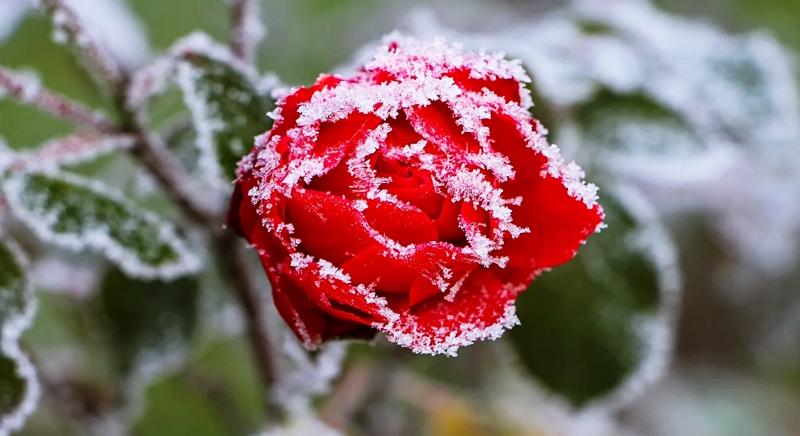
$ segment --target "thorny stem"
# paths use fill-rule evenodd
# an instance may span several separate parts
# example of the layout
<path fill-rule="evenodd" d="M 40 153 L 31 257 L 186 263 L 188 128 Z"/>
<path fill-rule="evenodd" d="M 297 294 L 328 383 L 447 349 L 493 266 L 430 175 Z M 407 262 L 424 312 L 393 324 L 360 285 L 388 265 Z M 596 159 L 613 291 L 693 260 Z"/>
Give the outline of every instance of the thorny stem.
<path fill-rule="evenodd" d="M 124 121 L 121 126 L 114 126 L 114 131 L 133 134 L 137 139 L 137 147 L 133 148 L 134 153 L 179 207 L 188 219 L 204 229 L 212 239 L 223 268 L 233 285 L 234 292 L 245 316 L 248 334 L 258 370 L 268 393 L 275 384 L 276 376 L 276 360 L 266 325 L 265 306 L 259 295 L 259 290 L 249 277 L 246 255 L 239 240 L 232 232 L 224 230 L 222 216 L 212 207 L 206 206 L 192 188 L 196 185 L 181 166 L 167 151 L 160 137 L 148 128 L 145 115 L 124 104 L 128 78 L 110 56 L 88 36 L 74 12 L 60 0 L 43 0 L 56 25 L 66 31 L 74 45 L 80 49 L 91 66 L 100 72 L 115 99 Z M 240 10 L 235 27 L 243 38 L 247 38 L 246 32 L 248 8 L 257 7 L 253 0 L 234 0 L 233 9 Z M 282 406 L 274 400 L 273 395 L 268 395 L 269 409 L 268 414 L 280 420 L 284 412 Z M 242 40 L 231 45 L 242 57 L 246 57 L 252 41 Z M 237 18 L 237 11 L 232 14 Z"/>
<path fill-rule="evenodd" d="M 65 97 L 42 87 L 34 80 L 13 72 L 5 68 L 0 67 L 0 89 L 4 89 L 14 98 L 24 103 L 30 104 L 45 112 L 104 133 L 109 133 L 117 130 L 117 126 L 103 115 L 92 111 L 84 106 Z"/>

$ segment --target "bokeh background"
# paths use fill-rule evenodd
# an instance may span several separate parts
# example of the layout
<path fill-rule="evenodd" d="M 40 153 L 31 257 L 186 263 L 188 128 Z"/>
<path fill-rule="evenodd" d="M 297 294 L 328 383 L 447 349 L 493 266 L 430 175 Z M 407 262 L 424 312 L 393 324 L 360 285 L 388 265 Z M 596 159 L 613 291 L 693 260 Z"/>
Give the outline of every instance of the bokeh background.
<path fill-rule="evenodd" d="M 792 66 L 800 49 L 800 2 L 792 0 L 655 1 L 658 12 L 685 18 L 692 26 L 667 28 L 663 41 L 651 42 L 632 30 L 620 37 L 638 50 L 564 40 L 564 64 L 598 56 L 607 63 L 586 63 L 587 72 L 578 85 L 558 82 L 561 76 L 576 73 L 568 69 L 547 71 L 547 63 L 562 55 L 540 56 L 549 24 L 562 18 L 568 2 L 508 0 L 263 0 L 262 14 L 268 33 L 259 53 L 259 70 L 273 73 L 285 84 L 306 84 L 323 72 L 349 69 L 360 50 L 394 29 L 430 36 L 436 34 L 545 63 L 527 66 L 534 76 L 535 115 L 544 120 L 559 144 L 601 181 L 637 189 L 674 243 L 682 286 L 679 305 L 674 317 L 674 351 L 666 371 L 656 363 L 629 394 L 636 399 L 582 408 L 591 392 L 600 391 L 624 362 L 589 362 L 584 354 L 555 345 L 533 346 L 521 365 L 508 349 L 526 340 L 542 342 L 553 325 L 565 329 L 585 322 L 580 312 L 556 320 L 544 296 L 526 314 L 544 321 L 542 332 L 517 333 L 516 343 L 477 344 L 455 359 L 415 357 L 382 343 L 353 345 L 347 353 L 347 368 L 335 387 L 350 402 L 337 406 L 321 395 L 315 403 L 332 421 L 345 417 L 351 434 L 512 435 L 655 435 L 748 436 L 800 434 L 800 141 L 797 102 L 798 70 Z M 22 341 L 39 365 L 45 394 L 24 435 L 112 434 L 212 436 L 253 434 L 261 428 L 262 399 L 236 314 L 216 271 L 206 271 L 200 284 L 180 281 L 169 285 L 135 282 L 111 270 L 97 259 L 29 244 L 35 253 L 34 274 L 40 313 Z M 228 10 L 223 0 L 84 0 L 83 6 L 106 11 L 99 19 L 123 36 L 109 42 L 128 67 L 136 68 L 189 32 L 199 29 L 222 41 L 228 36 Z M 25 0 L 0 0 L 0 65 L 34 71 L 47 86 L 97 109 L 112 105 L 87 79 L 67 48 L 55 43 L 47 17 L 30 11 Z M 0 134 L 12 149 L 27 149 L 71 130 L 68 124 L 8 100 L 0 100 Z M 175 213 L 129 159 L 108 157 L 78 169 L 126 190 L 143 204 L 173 217 Z M 121 372 L 143 344 L 159 343 L 170 329 L 169 351 L 181 356 L 178 363 L 153 369 L 153 376 L 126 382 L 142 394 L 133 406 L 119 390 Z M 644 17 L 611 1 L 590 1 L 615 17 L 583 21 L 584 35 L 613 34 L 603 20 L 622 23 Z M 720 37 L 719 52 L 744 57 L 742 70 L 722 68 L 718 77 L 695 65 L 705 59 L 697 46 L 712 47 Z M 611 291 L 590 281 L 592 299 L 572 302 L 583 311 L 602 310 L 604 302 L 596 294 Z M 639 132 L 607 133 L 621 121 L 602 118 L 616 109 Z M 167 96 L 160 108 L 164 120 L 179 112 L 180 96 Z M 644 65 L 637 79 L 651 85 L 622 85 L 628 65 Z M 579 274 L 569 270 L 541 284 L 542 289 L 577 280 Z M 740 78 L 742 96 L 727 93 L 721 80 L 732 75 Z M 649 61 L 647 43 L 672 46 Z M 591 142 L 612 142 L 599 159 L 591 149 Z M 160 301 L 157 317 L 140 301 Z M 627 143 L 632 137 L 647 145 L 647 151 Z M 712 149 L 710 142 L 720 140 L 726 147 Z M 669 98 L 688 91 L 687 101 Z M 525 374 L 532 367 L 543 380 Z M 632 285 L 649 286 L 644 276 Z M 652 119 L 664 121 L 648 131 Z M 631 52 L 644 60 L 630 63 Z M 134 37 L 138 27 L 147 38 Z"/>

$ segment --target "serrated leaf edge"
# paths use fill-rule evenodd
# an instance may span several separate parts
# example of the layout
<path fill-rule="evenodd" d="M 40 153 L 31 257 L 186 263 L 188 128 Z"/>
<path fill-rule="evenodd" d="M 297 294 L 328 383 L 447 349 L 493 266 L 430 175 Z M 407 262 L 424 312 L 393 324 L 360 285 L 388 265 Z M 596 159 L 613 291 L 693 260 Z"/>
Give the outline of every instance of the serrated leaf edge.
<path fill-rule="evenodd" d="M 197 272 L 202 264 L 201 260 L 193 254 L 188 245 L 177 234 L 174 227 L 152 212 L 137 208 L 118 192 L 96 180 L 87 179 L 73 174 L 51 170 L 21 173 L 15 174 L 5 180 L 2 187 L 8 206 L 14 217 L 24 223 L 39 239 L 73 251 L 79 251 L 89 248 L 100 252 L 130 276 L 141 278 L 157 278 L 168 280 Z M 33 174 L 41 174 L 47 177 L 64 181 L 89 190 L 96 194 L 110 199 L 120 204 L 134 214 L 141 214 L 144 220 L 157 228 L 161 237 L 178 255 L 178 260 L 169 264 L 157 267 L 143 263 L 125 247 L 119 244 L 105 232 L 98 232 L 91 238 L 82 238 L 74 235 L 56 233 L 51 230 L 49 223 L 43 222 L 24 207 L 19 199 L 23 186 L 22 178 Z"/>
<path fill-rule="evenodd" d="M 35 410 L 41 395 L 41 387 L 38 380 L 36 369 L 31 360 L 19 345 L 19 340 L 22 334 L 31 324 L 38 306 L 33 298 L 30 282 L 25 279 L 25 303 L 22 311 L 10 317 L 2 326 L 0 341 L 0 350 L 7 357 L 15 362 L 17 374 L 26 381 L 25 392 L 22 399 L 13 412 L 0 418 L 0 436 L 5 436 L 14 431 L 21 429 L 27 419 Z M 12 241 L 0 234 L 0 242 L 4 243 L 23 271 L 27 270 L 28 262 L 19 247 Z"/>

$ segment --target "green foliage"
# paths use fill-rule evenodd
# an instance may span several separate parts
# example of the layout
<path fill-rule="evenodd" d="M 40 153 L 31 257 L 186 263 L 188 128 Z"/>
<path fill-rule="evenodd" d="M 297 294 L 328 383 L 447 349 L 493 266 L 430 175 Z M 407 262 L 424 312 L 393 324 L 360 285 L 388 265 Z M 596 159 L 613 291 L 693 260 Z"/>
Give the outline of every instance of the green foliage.
<path fill-rule="evenodd" d="M 137 209 L 129 203 L 98 185 L 73 176 L 31 173 L 14 176 L 5 183 L 5 193 L 15 214 L 24 221 L 42 238 L 73 249 L 93 248 L 102 252 L 129 274 L 137 276 L 153 276 L 172 277 L 195 269 L 197 261 L 188 251 L 187 244 L 177 237 L 172 229 L 153 215 Z"/>
<path fill-rule="evenodd" d="M 705 149 L 707 145 L 695 131 L 680 115 L 656 102 L 651 98 L 640 94 L 622 95 L 603 91 L 592 100 L 576 110 L 576 119 L 582 136 L 588 146 L 598 148 L 597 153 L 609 152 L 630 155 L 632 154 L 674 158 L 682 156 L 689 156 Z"/>
<path fill-rule="evenodd" d="M 25 403 L 35 401 L 36 379 L 29 371 L 22 371 L 23 367 L 30 368 L 30 363 L 27 358 L 20 350 L 17 341 L 22 331 L 27 325 L 29 313 L 30 295 L 24 265 L 16 249 L 3 240 L 0 240 L 0 329 L 2 329 L 2 341 L 0 359 L 0 413 L 3 419 L 0 423 L 0 433 L 5 434 L 16 426 L 20 415 L 30 413 L 24 408 Z M 12 416 L 18 417 L 9 421 L 5 421 Z"/>
<path fill-rule="evenodd" d="M 192 356 L 181 371 L 158 380 L 147 389 L 145 407 L 133 430 L 136 435 L 177 435 L 205 436 L 241 434 L 251 434 L 260 428 L 264 405 L 258 380 L 245 342 L 241 340 L 227 339 L 212 342 Z"/>
<path fill-rule="evenodd" d="M 647 249 L 640 242 L 641 223 L 621 201 L 604 190 L 603 202 L 608 227 L 600 234 L 593 236 L 571 262 L 542 274 L 518 300 L 518 315 L 522 324 L 511 331 L 510 336 L 523 364 L 544 386 L 564 397 L 577 407 L 608 394 L 624 382 L 646 356 L 649 338 L 641 331 L 642 322 L 656 315 L 660 304 L 664 304 L 660 283 L 660 271 Z"/>
<path fill-rule="evenodd" d="M 147 359 L 157 359 L 167 357 L 175 353 L 183 353 L 191 338 L 197 324 L 197 309 L 199 294 L 199 284 L 196 277 L 186 277 L 167 282 L 132 279 L 119 270 L 115 270 L 108 273 L 101 284 L 98 301 L 109 327 L 108 332 L 116 351 L 114 354 L 122 368 L 126 371 L 138 363 L 146 363 Z"/>
<path fill-rule="evenodd" d="M 190 53 L 181 60 L 189 69 L 183 80 L 179 80 L 194 118 L 201 155 L 200 165 L 213 174 L 219 174 L 227 181 L 235 178 L 236 163 L 252 148 L 255 136 L 271 129 L 271 120 L 265 115 L 273 108 L 270 99 L 260 94 L 251 79 L 244 73 L 233 66 L 201 53 Z"/>
<path fill-rule="evenodd" d="M 18 375 L 16 369 L 17 365 L 15 361 L 5 356 L 0 356 L 0 412 L 4 415 L 9 413 L 16 409 L 23 400 L 26 387 L 26 380 Z"/>
<path fill-rule="evenodd" d="M 25 272 L 16 255 L 9 247 L 4 244 L 0 244 L 0 325 L 6 322 L 13 316 L 18 314 L 23 311 L 27 301 Z"/>

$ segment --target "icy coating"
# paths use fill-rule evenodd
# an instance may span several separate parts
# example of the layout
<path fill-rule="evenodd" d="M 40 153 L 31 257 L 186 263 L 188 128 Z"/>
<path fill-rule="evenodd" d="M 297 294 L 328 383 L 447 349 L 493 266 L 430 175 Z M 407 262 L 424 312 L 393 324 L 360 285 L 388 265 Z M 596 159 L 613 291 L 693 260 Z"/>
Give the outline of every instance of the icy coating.
<path fill-rule="evenodd" d="M 532 102 L 525 84 L 530 81 L 518 61 L 506 60 L 501 53 L 468 52 L 440 38 L 425 42 L 394 34 L 387 37 L 374 58 L 352 77 L 322 75 L 313 86 L 294 89 L 279 100 L 273 129 L 257 139 L 254 150 L 240 162 L 229 223 L 259 250 L 281 315 L 307 347 L 314 348 L 327 339 L 342 337 L 368 337 L 380 330 L 391 341 L 419 353 L 455 355 L 458 348 L 482 339 L 494 339 L 518 322 L 513 302 L 539 272 L 570 260 L 587 237 L 602 226 L 603 212 L 597 202 L 597 187 L 583 182 L 583 171 L 574 163 L 564 163 L 557 146 L 546 143 L 546 130 L 528 114 Z"/>

